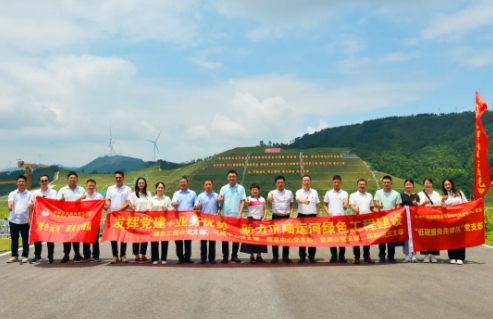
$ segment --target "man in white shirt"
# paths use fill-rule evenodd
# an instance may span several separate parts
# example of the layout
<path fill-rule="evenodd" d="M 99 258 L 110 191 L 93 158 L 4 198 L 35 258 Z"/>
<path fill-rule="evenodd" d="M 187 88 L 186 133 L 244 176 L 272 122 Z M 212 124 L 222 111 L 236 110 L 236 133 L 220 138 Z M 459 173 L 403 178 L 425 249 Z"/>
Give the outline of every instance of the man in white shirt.
<path fill-rule="evenodd" d="M 396 191 L 392 190 L 392 178 L 389 176 L 384 176 L 382 179 L 382 183 L 383 189 L 376 190 L 375 197 L 375 205 L 380 211 L 385 210 L 389 210 L 401 207 L 402 202 L 402 198 L 400 194 Z M 385 263 L 386 250 L 386 246 L 388 246 L 388 261 L 391 263 L 396 263 L 396 260 L 394 259 L 395 251 L 395 246 L 392 242 L 388 244 L 379 244 L 379 263 Z"/>
<path fill-rule="evenodd" d="M 125 211 L 129 206 L 129 199 L 132 192 L 131 188 L 124 184 L 124 175 L 123 171 L 116 171 L 114 174 L 115 185 L 108 187 L 106 197 L 105 209 L 110 213 L 117 211 Z M 113 256 L 111 264 L 115 264 L 119 261 L 118 258 L 118 241 L 111 241 L 112 252 Z M 123 263 L 128 263 L 128 258 L 127 260 L 126 253 L 127 243 L 120 242 L 120 261 Z"/>
<path fill-rule="evenodd" d="M 49 175 L 43 175 L 39 177 L 39 181 L 41 188 L 32 192 L 33 197 L 32 199 L 32 203 L 34 206 L 37 197 L 39 197 L 52 199 L 56 199 L 58 193 L 53 189 L 49 188 Z M 30 261 L 30 263 L 38 263 L 42 260 L 41 256 L 42 252 L 42 242 L 34 242 L 34 257 Z M 54 256 L 54 243 L 50 242 L 47 242 L 48 258 L 49 264 L 54 262 L 53 254 Z"/>
<path fill-rule="evenodd" d="M 329 216 L 346 216 L 345 212 L 348 206 L 348 193 L 341 189 L 342 185 L 342 179 L 340 175 L 335 175 L 332 180 L 333 189 L 328 191 L 327 192 L 324 198 L 324 208 Z M 342 263 L 347 263 L 347 260 L 345 258 L 345 247 L 339 247 L 339 255 L 336 247 L 330 247 L 331 255 L 330 263 L 334 263 L 338 261 Z"/>
<path fill-rule="evenodd" d="M 85 194 L 85 189 L 77 185 L 78 179 L 77 173 L 73 172 L 69 172 L 67 176 L 68 185 L 60 189 L 57 194 L 57 199 L 61 201 L 80 201 L 83 194 Z M 69 255 L 70 255 L 71 246 L 73 246 L 74 252 L 74 256 L 73 261 L 78 262 L 82 261 L 82 257 L 80 253 L 80 243 L 77 242 L 69 243 L 63 243 L 64 249 L 64 256 L 61 261 L 61 263 L 67 263 L 70 259 Z"/>
<path fill-rule="evenodd" d="M 8 195 L 8 209 L 10 213 L 9 217 L 9 221 L 11 240 L 11 258 L 6 262 L 9 263 L 18 262 L 18 247 L 19 233 L 22 238 L 23 249 L 21 263 L 28 263 L 29 247 L 29 230 L 32 214 L 32 194 L 26 189 L 27 183 L 27 178 L 22 175 L 17 177 L 16 183 L 17 185 L 17 189 Z"/>
<path fill-rule="evenodd" d="M 275 179 L 275 184 L 277 189 L 269 192 L 268 197 L 268 201 L 272 203 L 272 219 L 284 219 L 293 217 L 294 205 L 294 198 L 293 193 L 289 190 L 285 190 L 285 178 L 282 176 L 277 176 Z M 282 251 L 282 261 L 286 263 L 292 263 L 292 261 L 289 257 L 289 246 L 283 246 Z M 270 263 L 275 263 L 279 262 L 279 246 L 272 246 L 273 258 Z"/>
<path fill-rule="evenodd" d="M 84 257 L 83 262 L 100 261 L 99 257 L 100 253 L 99 244 L 99 229 L 93 245 L 92 259 L 91 256 L 91 248 L 89 243 L 83 243 L 83 251 Z M 100 200 L 104 199 L 102 195 L 95 191 L 96 189 L 96 181 L 92 179 L 88 179 L 86 183 L 86 194 L 84 194 L 82 199 L 83 201 L 92 200 Z"/>
<path fill-rule="evenodd" d="M 311 188 L 311 177 L 308 175 L 304 175 L 302 178 L 302 189 L 296 191 L 296 200 L 298 203 L 298 218 L 309 218 L 316 217 L 320 215 L 319 199 L 317 191 Z M 308 258 L 311 263 L 316 263 L 315 257 L 316 251 L 316 247 L 308 247 Z M 299 258 L 298 263 L 304 263 L 306 260 L 306 247 L 299 247 Z"/>
<path fill-rule="evenodd" d="M 374 209 L 373 197 L 370 193 L 366 192 L 367 184 L 366 179 L 359 179 L 357 183 L 358 192 L 352 193 L 349 197 L 349 205 L 356 215 L 373 213 Z M 374 264 L 374 263 L 370 257 L 370 246 L 363 246 L 363 255 L 365 263 Z M 353 252 L 355 257 L 354 264 L 360 264 L 360 260 L 361 252 L 359 246 L 353 246 Z"/>

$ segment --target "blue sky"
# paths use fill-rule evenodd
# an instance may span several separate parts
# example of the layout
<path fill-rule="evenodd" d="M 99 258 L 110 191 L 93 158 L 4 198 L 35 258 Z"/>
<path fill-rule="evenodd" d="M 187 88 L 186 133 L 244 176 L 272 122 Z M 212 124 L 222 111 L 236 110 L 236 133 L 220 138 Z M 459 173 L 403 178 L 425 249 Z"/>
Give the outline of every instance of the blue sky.
<path fill-rule="evenodd" d="M 153 160 L 152 145 L 146 140 L 155 138 L 163 129 L 158 145 L 164 160 L 181 161 L 212 155 L 233 147 L 255 145 L 261 140 L 287 142 L 300 135 L 327 127 L 345 125 L 388 116 L 473 110 L 475 92 L 479 91 L 487 102 L 493 100 L 493 91 L 490 79 L 493 62 L 493 1 L 434 1 L 348 0 L 344 1 L 290 0 L 139 1 L 123 0 L 119 1 L 18 1 L 5 5 L 0 13 L 0 138 L 2 145 L 1 167 L 10 166 L 17 158 L 73 166 L 83 165 L 98 156 L 108 154 L 109 125 L 113 127 L 116 154 Z"/>

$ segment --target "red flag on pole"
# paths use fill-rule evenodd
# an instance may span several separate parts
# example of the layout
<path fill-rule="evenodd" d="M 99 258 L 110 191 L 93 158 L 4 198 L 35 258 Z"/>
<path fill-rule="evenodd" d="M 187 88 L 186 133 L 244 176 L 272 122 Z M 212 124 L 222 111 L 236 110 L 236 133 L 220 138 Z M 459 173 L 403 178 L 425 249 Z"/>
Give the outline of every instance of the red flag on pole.
<path fill-rule="evenodd" d="M 490 170 L 488 162 L 488 138 L 482 123 L 481 118 L 487 110 L 487 104 L 480 95 L 476 91 L 476 112 L 475 137 L 474 182 L 473 194 L 475 199 L 484 198 L 489 190 L 490 184 Z"/>

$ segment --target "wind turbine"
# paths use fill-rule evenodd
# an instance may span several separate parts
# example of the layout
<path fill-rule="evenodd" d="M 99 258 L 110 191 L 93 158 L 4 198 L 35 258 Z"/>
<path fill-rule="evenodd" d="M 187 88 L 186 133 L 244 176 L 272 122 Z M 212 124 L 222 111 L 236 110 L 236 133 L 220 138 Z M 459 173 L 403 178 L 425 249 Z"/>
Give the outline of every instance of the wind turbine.
<path fill-rule="evenodd" d="M 114 147 L 113 149 L 114 144 L 112 136 L 112 132 L 111 125 L 110 126 L 110 131 L 109 146 L 108 145 L 109 149 L 110 156 L 114 156 L 115 154 Z"/>
<path fill-rule="evenodd" d="M 154 141 L 152 140 L 147 140 L 147 141 L 152 143 L 154 146 L 153 150 L 154 154 L 154 161 L 156 161 L 156 150 L 159 156 L 159 159 L 163 159 L 161 157 L 161 155 L 157 146 L 157 141 L 160 136 L 162 132 L 162 130 L 161 130 L 157 137 Z"/>

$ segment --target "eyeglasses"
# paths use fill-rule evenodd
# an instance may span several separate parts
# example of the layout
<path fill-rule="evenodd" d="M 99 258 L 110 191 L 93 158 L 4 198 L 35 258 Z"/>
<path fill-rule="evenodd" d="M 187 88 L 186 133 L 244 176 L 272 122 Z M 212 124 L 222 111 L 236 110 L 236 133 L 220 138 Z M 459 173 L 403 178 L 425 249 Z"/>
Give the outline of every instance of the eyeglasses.
<path fill-rule="evenodd" d="M 48 182 L 50 180 L 40 180 L 40 182 Z"/>

